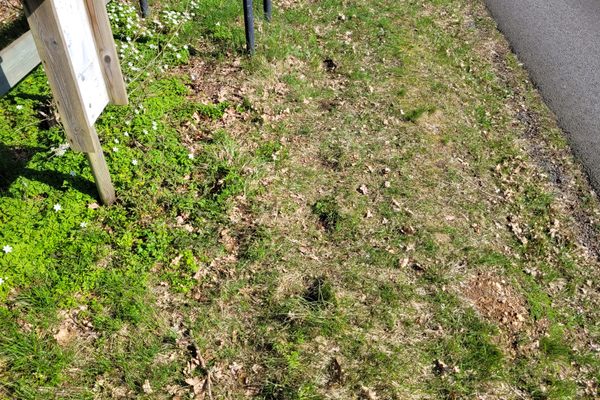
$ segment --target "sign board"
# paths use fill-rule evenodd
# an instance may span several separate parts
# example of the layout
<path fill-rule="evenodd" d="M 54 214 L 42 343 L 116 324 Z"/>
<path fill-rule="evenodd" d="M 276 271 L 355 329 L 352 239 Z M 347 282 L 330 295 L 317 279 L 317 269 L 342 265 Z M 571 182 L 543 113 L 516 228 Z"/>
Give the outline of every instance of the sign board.
<path fill-rule="evenodd" d="M 109 95 L 101 67 L 98 51 L 86 5 L 83 0 L 54 0 L 59 25 L 66 44 L 71 66 L 75 74 L 79 92 L 81 93 L 87 122 L 92 126 L 109 102 Z"/>
<path fill-rule="evenodd" d="M 87 153 L 102 201 L 107 204 L 114 202 L 115 194 L 97 133 L 94 127 L 95 122 L 109 101 L 115 104 L 128 104 L 126 86 L 122 75 L 105 5 L 105 0 L 23 0 L 28 21 L 37 50 L 43 65 L 59 111 L 70 146 L 73 150 Z"/>

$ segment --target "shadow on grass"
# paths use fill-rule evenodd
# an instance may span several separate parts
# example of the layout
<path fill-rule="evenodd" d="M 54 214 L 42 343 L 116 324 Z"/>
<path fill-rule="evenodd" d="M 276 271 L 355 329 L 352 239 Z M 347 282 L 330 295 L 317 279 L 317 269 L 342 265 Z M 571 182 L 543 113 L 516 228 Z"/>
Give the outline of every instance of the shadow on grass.
<path fill-rule="evenodd" d="M 3 25 L 0 25 L 0 50 L 3 49 L 9 45 L 15 40 L 28 31 L 29 27 L 25 17 L 22 13 L 14 20 Z"/>
<path fill-rule="evenodd" d="M 12 197 L 9 190 L 14 181 L 20 177 L 22 177 L 49 185 L 57 190 L 65 191 L 69 188 L 73 188 L 92 197 L 96 197 L 97 193 L 93 182 L 78 176 L 73 176 L 55 171 L 40 171 L 26 167 L 28 163 L 36 152 L 46 150 L 39 147 L 9 147 L 0 142 L 0 197 Z"/>

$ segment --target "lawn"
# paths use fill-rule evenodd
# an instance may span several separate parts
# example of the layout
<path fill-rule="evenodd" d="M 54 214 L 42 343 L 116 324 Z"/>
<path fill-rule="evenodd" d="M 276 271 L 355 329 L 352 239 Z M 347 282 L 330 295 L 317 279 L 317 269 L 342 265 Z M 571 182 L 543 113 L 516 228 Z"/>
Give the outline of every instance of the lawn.
<path fill-rule="evenodd" d="M 109 9 L 132 105 L 108 108 L 97 124 L 118 196 L 115 206 L 101 206 L 85 156 L 69 150 L 41 67 L 0 100 L 0 335 L 0 398 L 13 399 L 379 399 L 590 399 L 600 397 L 599 323 L 600 205 L 551 114 L 479 0 L 275 0 L 273 21 L 266 24 L 256 3 L 258 48 L 252 58 L 245 53 L 241 2 L 237 0 L 162 0 L 153 3 L 153 16 L 144 22 L 128 2 L 110 2 Z M 22 24 L 3 25 L 2 37 L 12 37 Z"/>

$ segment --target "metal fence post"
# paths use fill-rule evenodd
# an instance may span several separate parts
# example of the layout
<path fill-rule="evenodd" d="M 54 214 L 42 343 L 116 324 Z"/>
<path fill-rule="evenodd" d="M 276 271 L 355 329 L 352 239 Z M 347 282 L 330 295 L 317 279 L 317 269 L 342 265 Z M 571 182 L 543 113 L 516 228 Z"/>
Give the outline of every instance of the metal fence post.
<path fill-rule="evenodd" d="M 267 21 L 271 21 L 272 15 L 272 0 L 263 0 L 263 6 L 265 17 Z"/>
<path fill-rule="evenodd" d="M 247 49 L 250 54 L 253 54 L 255 49 L 254 23 L 253 8 L 253 0 L 243 0 L 244 15 L 245 25 L 245 31 L 246 37 Z"/>
<path fill-rule="evenodd" d="M 148 17 L 150 14 L 149 6 L 148 4 L 148 0 L 140 0 L 140 6 L 143 19 L 144 18 Z"/>

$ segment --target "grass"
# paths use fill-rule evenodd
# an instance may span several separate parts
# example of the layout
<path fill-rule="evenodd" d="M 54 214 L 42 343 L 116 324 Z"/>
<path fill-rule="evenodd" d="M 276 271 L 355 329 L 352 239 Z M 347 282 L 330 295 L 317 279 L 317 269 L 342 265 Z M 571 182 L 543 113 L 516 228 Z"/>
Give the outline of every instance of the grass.
<path fill-rule="evenodd" d="M 108 5 L 131 96 L 131 106 L 108 108 L 97 124 L 119 198 L 114 207 L 100 207 L 85 156 L 61 148 L 65 136 L 56 119 L 43 70 L 37 70 L 0 101 L 0 246 L 12 250 L 0 253 L 0 398 L 172 398 L 357 399 L 463 398 L 542 399 L 594 398 L 598 396 L 598 234 L 598 203 L 554 119 L 479 1 L 328 0 L 315 3 L 283 2 L 277 5 L 272 24 L 265 23 L 256 9 L 258 46 L 255 57 L 245 55 L 241 6 L 236 0 L 200 0 L 155 4 L 153 21 L 140 21 L 134 9 L 121 2 Z"/>

